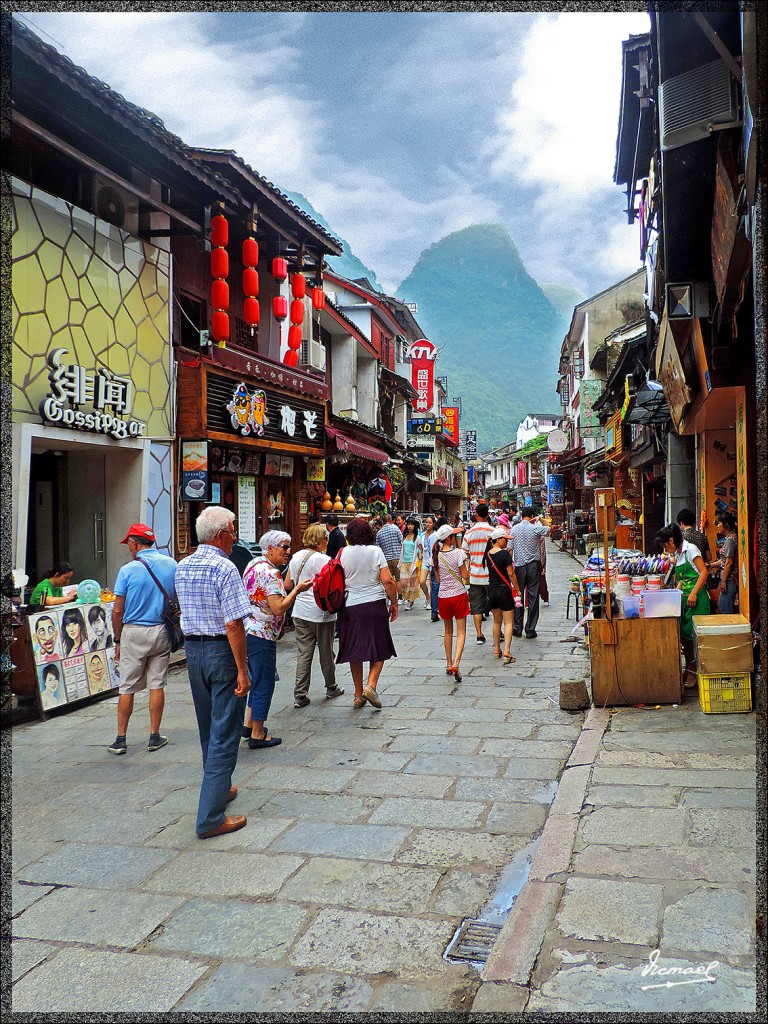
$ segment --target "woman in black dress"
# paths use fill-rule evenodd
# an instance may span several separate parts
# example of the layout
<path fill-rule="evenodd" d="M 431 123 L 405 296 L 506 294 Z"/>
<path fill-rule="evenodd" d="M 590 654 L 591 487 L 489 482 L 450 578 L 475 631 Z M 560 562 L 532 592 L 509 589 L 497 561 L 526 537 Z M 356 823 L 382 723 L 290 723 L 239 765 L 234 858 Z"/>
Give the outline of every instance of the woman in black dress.
<path fill-rule="evenodd" d="M 499 526 L 491 533 L 487 546 L 483 564 L 487 566 L 489 575 L 488 597 L 489 607 L 493 616 L 494 655 L 498 658 L 504 657 L 504 665 L 510 665 L 516 660 L 511 654 L 511 646 L 513 631 L 513 616 L 515 605 L 520 603 L 512 557 L 507 549 L 509 534 L 505 528 Z M 504 651 L 500 648 L 502 628 L 502 623 L 504 630 Z"/>

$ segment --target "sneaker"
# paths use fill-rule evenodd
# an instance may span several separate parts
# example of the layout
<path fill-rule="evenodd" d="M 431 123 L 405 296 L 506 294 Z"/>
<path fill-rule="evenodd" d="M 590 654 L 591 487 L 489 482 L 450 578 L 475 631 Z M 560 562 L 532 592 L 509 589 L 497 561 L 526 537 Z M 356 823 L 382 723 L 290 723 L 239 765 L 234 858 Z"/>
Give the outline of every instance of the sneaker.
<path fill-rule="evenodd" d="M 431 602 L 429 601 L 425 601 L 424 606 L 424 610 L 431 610 Z"/>
<path fill-rule="evenodd" d="M 332 688 L 326 689 L 326 698 L 330 699 L 338 697 L 344 694 L 345 692 L 344 688 L 338 685 Z"/>
<path fill-rule="evenodd" d="M 304 697 L 300 696 L 295 698 L 294 703 L 294 708 L 302 708 L 307 706 L 311 704 L 311 701 L 309 697 Z M 250 730 L 249 733 L 250 736 Z"/>
<path fill-rule="evenodd" d="M 483 645 L 486 643 L 486 639 L 484 635 L 481 635 L 476 638 L 476 645 Z"/>
<path fill-rule="evenodd" d="M 125 736 L 118 736 L 112 745 L 108 747 L 109 752 L 118 755 L 127 753 L 127 744 Z"/>
<path fill-rule="evenodd" d="M 147 746 L 148 751 L 155 751 L 166 745 L 168 742 L 168 738 L 159 734 L 153 734 L 149 736 L 148 748 Z"/>

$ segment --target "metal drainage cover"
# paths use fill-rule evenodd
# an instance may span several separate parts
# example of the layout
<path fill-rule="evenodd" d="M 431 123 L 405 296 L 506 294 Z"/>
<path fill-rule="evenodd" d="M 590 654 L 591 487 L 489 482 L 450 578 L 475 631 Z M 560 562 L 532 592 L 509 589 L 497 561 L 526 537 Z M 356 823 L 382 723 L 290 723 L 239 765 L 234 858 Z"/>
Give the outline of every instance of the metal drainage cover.
<path fill-rule="evenodd" d="M 488 923 L 477 919 L 466 919 L 461 925 L 446 949 L 443 957 L 450 962 L 462 962 L 485 963 L 489 956 L 502 926 Z"/>

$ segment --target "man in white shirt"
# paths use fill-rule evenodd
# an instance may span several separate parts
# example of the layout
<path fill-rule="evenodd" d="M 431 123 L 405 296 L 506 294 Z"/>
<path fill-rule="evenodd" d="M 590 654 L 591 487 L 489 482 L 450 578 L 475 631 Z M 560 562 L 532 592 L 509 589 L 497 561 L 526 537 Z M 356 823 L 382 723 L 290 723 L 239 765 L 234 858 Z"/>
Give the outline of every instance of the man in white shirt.
<path fill-rule="evenodd" d="M 521 594 L 527 589 L 528 611 L 525 627 L 525 636 L 529 639 L 537 638 L 536 627 L 539 615 L 539 590 L 542 566 L 540 548 L 541 538 L 549 534 L 550 528 L 541 523 L 539 517 L 535 515 L 532 506 L 526 506 L 521 511 L 521 522 L 513 526 L 511 531 L 513 554 L 517 579 Z M 524 611 L 523 607 L 516 607 L 514 613 L 514 636 L 519 637 L 523 636 L 523 623 Z"/>

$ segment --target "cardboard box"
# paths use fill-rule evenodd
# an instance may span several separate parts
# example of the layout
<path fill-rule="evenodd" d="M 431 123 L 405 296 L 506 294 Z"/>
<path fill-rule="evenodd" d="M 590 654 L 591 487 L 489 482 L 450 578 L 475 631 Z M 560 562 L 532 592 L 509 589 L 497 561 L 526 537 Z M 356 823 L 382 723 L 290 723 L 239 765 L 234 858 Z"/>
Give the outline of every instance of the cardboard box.
<path fill-rule="evenodd" d="M 698 672 L 704 675 L 729 675 L 753 671 L 754 665 L 751 624 L 744 616 L 737 614 L 730 615 L 718 614 L 707 616 L 694 616 L 693 620 Z"/>

